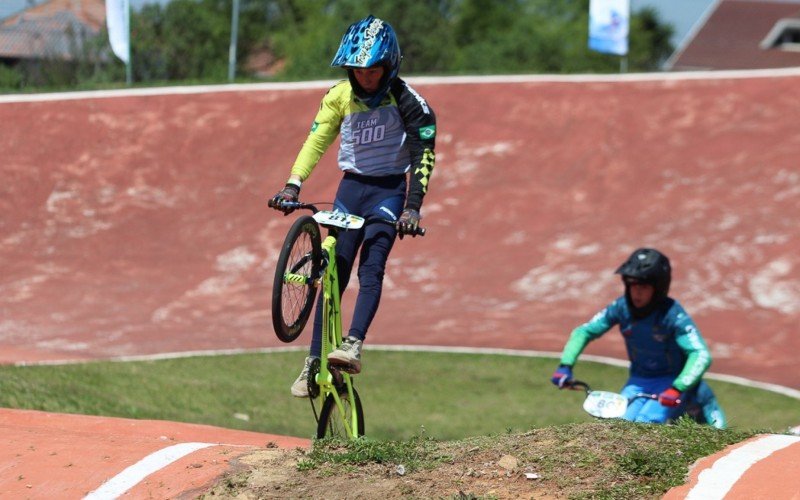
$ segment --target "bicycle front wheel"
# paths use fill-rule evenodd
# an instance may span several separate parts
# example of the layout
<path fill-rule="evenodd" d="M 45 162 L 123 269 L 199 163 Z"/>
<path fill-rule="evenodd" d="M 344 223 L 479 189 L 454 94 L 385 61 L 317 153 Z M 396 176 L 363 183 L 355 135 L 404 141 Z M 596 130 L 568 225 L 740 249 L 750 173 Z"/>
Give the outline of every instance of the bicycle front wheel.
<path fill-rule="evenodd" d="M 328 437 L 337 437 L 347 440 L 350 436 L 348 429 L 352 430 L 355 429 L 356 433 L 353 438 L 364 435 L 364 414 L 359 395 L 353 387 L 353 401 L 351 401 L 347 392 L 345 391 L 338 395 L 343 407 L 344 419 L 342 413 L 336 403 L 333 394 L 328 394 L 323 404 L 320 414 L 317 431 L 317 438 L 320 439 Z"/>
<path fill-rule="evenodd" d="M 316 287 L 314 282 L 319 276 L 322 258 L 320 229 L 316 221 L 310 216 L 299 217 L 289 230 L 277 262 L 272 295 L 272 316 L 275 333 L 280 340 L 287 343 L 292 342 L 300 335 L 310 316 L 316 294 Z"/>

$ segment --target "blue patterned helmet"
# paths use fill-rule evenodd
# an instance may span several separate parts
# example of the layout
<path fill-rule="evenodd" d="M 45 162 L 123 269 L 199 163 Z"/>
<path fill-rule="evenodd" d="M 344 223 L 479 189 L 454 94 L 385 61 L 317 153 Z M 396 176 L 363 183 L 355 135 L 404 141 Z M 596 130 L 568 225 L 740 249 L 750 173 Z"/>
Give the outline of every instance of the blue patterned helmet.
<path fill-rule="evenodd" d="M 347 68 L 351 83 L 355 83 L 352 74 L 352 68 L 367 68 L 382 64 L 386 69 L 380 88 L 374 95 L 365 95 L 358 85 L 353 85 L 357 95 L 372 107 L 377 106 L 386 94 L 391 83 L 397 77 L 402 57 L 395 31 L 389 24 L 382 20 L 370 15 L 365 18 L 352 24 L 342 38 L 340 45 L 331 63 L 332 67 L 342 67 Z"/>

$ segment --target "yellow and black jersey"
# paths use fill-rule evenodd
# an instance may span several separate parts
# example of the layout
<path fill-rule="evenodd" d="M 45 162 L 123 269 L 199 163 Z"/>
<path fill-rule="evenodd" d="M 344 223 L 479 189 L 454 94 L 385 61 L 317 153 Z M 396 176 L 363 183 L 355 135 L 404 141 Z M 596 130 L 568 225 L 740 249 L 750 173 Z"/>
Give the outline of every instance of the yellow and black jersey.
<path fill-rule="evenodd" d="M 419 211 L 434 166 L 435 156 L 436 119 L 433 111 L 425 100 L 405 82 L 398 78 L 392 83 L 390 91 L 378 107 L 370 108 L 357 98 L 348 80 L 343 80 L 334 85 L 324 96 L 308 136 L 290 172 L 304 180 L 309 176 L 321 157 L 337 136 L 342 136 L 338 156 L 338 164 L 342 171 L 377 177 L 404 174 L 411 171 L 408 198 L 405 207 Z"/>

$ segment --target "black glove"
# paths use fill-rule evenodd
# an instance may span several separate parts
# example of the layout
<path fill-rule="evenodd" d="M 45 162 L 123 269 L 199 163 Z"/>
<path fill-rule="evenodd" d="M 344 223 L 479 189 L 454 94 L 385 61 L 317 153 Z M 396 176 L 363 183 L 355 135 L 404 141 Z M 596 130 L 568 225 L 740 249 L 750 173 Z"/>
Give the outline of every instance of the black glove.
<path fill-rule="evenodd" d="M 287 184 L 284 188 L 273 196 L 268 202 L 268 206 L 277 210 L 282 211 L 286 216 L 295 210 L 291 207 L 284 207 L 282 202 L 297 202 L 299 195 L 300 187 L 294 184 Z"/>
<path fill-rule="evenodd" d="M 396 224 L 396 226 L 400 239 L 403 239 L 404 235 L 409 234 L 416 236 L 421 216 L 417 210 L 409 209 L 404 209 L 404 210 Z"/>

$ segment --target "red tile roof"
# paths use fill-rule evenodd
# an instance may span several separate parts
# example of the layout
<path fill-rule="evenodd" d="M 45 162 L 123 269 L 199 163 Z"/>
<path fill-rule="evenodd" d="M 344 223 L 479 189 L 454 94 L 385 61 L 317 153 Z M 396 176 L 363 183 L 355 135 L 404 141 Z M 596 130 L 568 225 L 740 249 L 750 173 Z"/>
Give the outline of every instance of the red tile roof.
<path fill-rule="evenodd" d="M 672 60 L 667 62 L 667 69 L 676 70 L 702 70 L 709 69 L 718 70 L 775 68 L 800 66 L 800 52 L 778 48 L 762 49 L 760 44 L 778 21 L 784 18 L 800 18 L 800 0 L 721 0 L 691 41 Z"/>
<path fill-rule="evenodd" d="M 51 0 L 4 19 L 0 27 L 0 58 L 37 58 L 52 57 L 70 60 L 86 38 L 96 36 L 105 25 L 105 0 Z"/>

